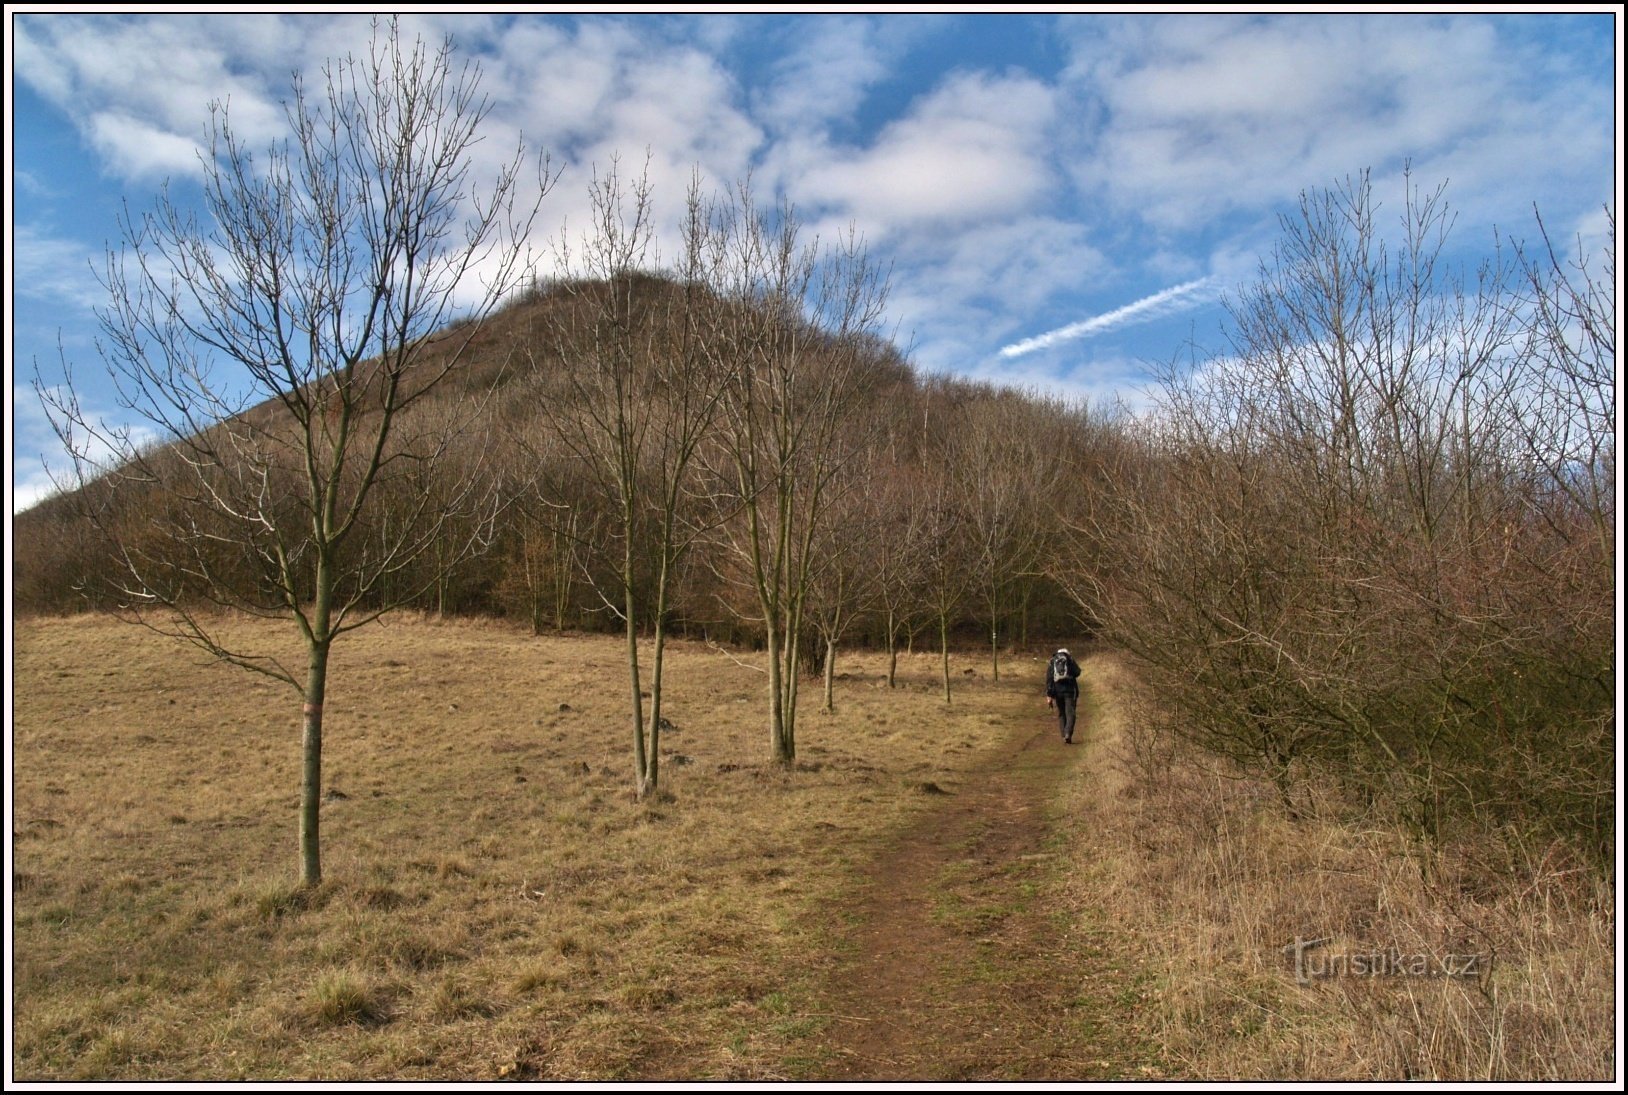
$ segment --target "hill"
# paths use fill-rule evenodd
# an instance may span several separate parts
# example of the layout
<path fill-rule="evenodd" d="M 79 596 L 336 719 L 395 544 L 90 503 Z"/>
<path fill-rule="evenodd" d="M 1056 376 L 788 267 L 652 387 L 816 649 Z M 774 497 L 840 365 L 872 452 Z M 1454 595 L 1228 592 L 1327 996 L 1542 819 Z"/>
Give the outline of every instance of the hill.
<path fill-rule="evenodd" d="M 610 525 L 614 507 L 585 454 L 560 444 L 561 423 L 593 413 L 594 368 L 613 352 L 625 353 L 639 398 L 657 406 L 668 393 L 653 377 L 654 361 L 686 353 L 684 323 L 694 324 L 696 294 L 706 295 L 711 340 L 744 339 L 741 330 L 763 329 L 732 313 L 753 310 L 660 274 L 636 274 L 617 283 L 581 281 L 534 285 L 484 321 L 456 323 L 425 338 L 404 386 L 446 374 L 440 385 L 401 414 L 392 442 L 405 457 L 415 441 L 437 445 L 434 479 L 408 471 L 385 483 L 351 538 L 357 544 L 377 543 L 429 496 L 468 489 L 471 475 L 490 493 L 490 526 L 481 530 L 476 555 L 451 566 L 433 550 L 394 570 L 364 599 L 391 600 L 408 588 L 407 608 L 523 619 L 536 630 L 614 627 L 600 593 L 616 586 Z M 895 346 L 867 335 L 836 337 L 801 319 L 788 328 L 802 362 L 796 384 L 811 399 L 832 382 L 839 359 L 854 403 L 846 418 L 860 452 L 841 489 L 877 502 L 903 491 L 921 497 L 926 483 L 949 476 L 953 440 L 995 423 L 1006 436 L 1046 450 L 1043 468 L 1022 465 L 1025 453 L 1008 444 L 1006 475 L 1045 481 L 1052 467 L 1089 464 L 1104 427 L 1087 407 L 952 378 L 919 376 Z M 201 547 L 173 526 L 173 505 L 145 471 L 139 476 L 109 476 L 16 515 L 14 585 L 19 613 L 69 613 L 117 604 L 131 576 L 112 553 L 107 534 L 141 528 L 142 549 L 155 559 L 183 558 Z M 674 596 L 676 630 L 739 641 L 761 641 L 723 545 L 715 538 L 701 540 Z M 1010 596 L 995 606 L 1000 634 L 1013 638 L 1077 628 L 1079 607 L 1024 558 L 999 559 L 1012 572 Z M 270 396 L 240 415 L 246 429 L 264 431 L 286 450 L 285 478 L 297 479 L 300 445 Z M 238 598 L 276 610 L 276 598 L 229 547 L 210 566 L 228 575 Z M 990 629 L 970 599 L 957 599 L 949 625 L 968 639 Z M 1000 519 L 1029 525 L 1035 541 L 1050 519 L 1046 513 L 1010 513 Z M 882 621 L 870 615 L 860 621 L 861 641 L 885 645 Z M 962 491 L 955 505 L 972 510 L 982 501 Z M 607 346 L 607 315 L 620 348 Z M 686 516 L 699 524 L 717 519 L 698 511 Z M 719 425 L 706 444 L 726 445 Z M 187 575 L 177 566 L 173 579 L 184 592 Z M 988 449 L 962 458 L 987 463 Z M 469 539 L 467 526 L 447 539 Z M 1024 556 L 1043 553 L 1038 541 Z"/>

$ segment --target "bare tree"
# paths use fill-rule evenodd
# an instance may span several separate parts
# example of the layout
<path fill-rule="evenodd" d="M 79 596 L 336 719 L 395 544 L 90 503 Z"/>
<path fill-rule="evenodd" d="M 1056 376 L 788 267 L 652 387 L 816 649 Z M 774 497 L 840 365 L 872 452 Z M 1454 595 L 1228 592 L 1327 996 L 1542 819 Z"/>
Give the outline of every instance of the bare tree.
<path fill-rule="evenodd" d="M 684 555 L 705 528 L 688 506 L 694 458 L 716 415 L 722 388 L 702 347 L 703 316 L 713 300 L 704 268 L 708 215 L 696 181 L 687 198 L 680 268 L 672 279 L 646 272 L 660 262 L 654 248 L 652 196 L 646 172 L 627 189 L 615 162 L 592 185 L 593 226 L 578 245 L 562 240 L 558 305 L 533 339 L 549 349 L 559 366 L 559 399 L 542 398 L 535 405 L 592 489 L 578 501 L 590 509 L 615 514 L 609 539 L 619 551 L 609 571 L 614 589 L 600 591 L 603 602 L 622 621 L 626 644 L 636 792 L 642 798 L 658 789 L 663 667 L 671 604 Z M 581 505 L 559 504 L 555 529 L 593 527 Z M 646 626 L 651 630 L 649 677 L 641 667 L 639 640 Z"/>
<path fill-rule="evenodd" d="M 1615 253 L 1610 244 L 1597 266 L 1579 244 L 1577 256 L 1562 259 L 1539 216 L 1540 248 L 1520 252 L 1521 268 L 1529 289 L 1522 390 L 1528 401 L 1518 431 L 1520 446 L 1545 478 L 1545 493 L 1583 517 L 1598 543 L 1597 559 L 1610 559 L 1614 552 L 1615 512 Z M 1605 211 L 1607 240 L 1615 241 L 1615 212 Z"/>
<path fill-rule="evenodd" d="M 509 554 L 499 581 L 507 611 L 522 609 L 534 635 L 542 635 L 546 625 L 562 632 L 571 620 L 579 561 L 578 551 L 585 541 L 581 511 L 573 507 L 557 519 L 540 520 L 523 505 L 518 505 L 509 527 Z"/>
<path fill-rule="evenodd" d="M 890 689 L 895 687 L 900 633 L 913 634 L 924 610 L 925 560 L 928 547 L 924 537 L 924 514 L 916 487 L 921 475 L 916 469 L 895 469 L 877 485 L 876 493 L 869 495 L 876 507 L 877 519 L 875 537 L 876 597 L 882 617 L 883 636 L 888 656 L 887 684 Z"/>
<path fill-rule="evenodd" d="M 975 589 L 989 627 L 992 677 L 999 680 L 1002 625 L 1008 622 L 1022 582 L 1034 574 L 1050 529 L 1050 514 L 1064 477 L 1060 448 L 1050 428 L 1049 407 L 1037 399 L 1022 399 L 1014 393 L 991 393 L 963 408 L 961 425 L 947 437 L 947 462 L 957 486 L 956 493 L 964 513 Z"/>
<path fill-rule="evenodd" d="M 815 538 L 809 600 L 811 620 L 823 647 L 822 667 L 824 708 L 827 713 L 834 712 L 835 665 L 839 646 L 859 618 L 867 612 L 879 594 L 879 569 L 877 563 L 877 514 L 873 498 L 861 488 L 873 480 L 874 467 L 856 462 L 852 462 L 834 485 L 832 505 Z"/>
<path fill-rule="evenodd" d="M 219 658 L 286 682 L 303 694 L 302 778 L 299 820 L 300 878 L 306 886 L 320 883 L 319 805 L 329 654 L 335 639 L 423 592 L 422 561 L 434 557 L 428 584 L 482 545 L 491 528 L 496 498 L 466 435 L 496 366 L 469 367 L 471 341 L 525 268 L 524 240 L 550 180 L 542 159 L 531 191 L 522 147 L 481 190 L 472 155 L 491 104 L 479 91 L 479 68 L 454 64 L 452 43 L 406 42 L 394 20 L 376 29 L 368 53 L 329 62 L 314 92 L 296 74 L 285 110 L 290 135 L 255 158 L 232 129 L 225 103 L 211 106 L 203 168 L 203 221 L 163 193 L 151 212 L 125 223 L 122 249 L 108 258 L 102 353 L 129 409 L 143 418 L 160 443 L 141 447 L 134 433 L 91 419 L 73 396 L 40 391 L 75 459 L 80 486 L 103 473 L 89 455 L 100 444 L 117 454 L 109 471 L 113 504 L 93 512 L 121 559 L 121 604 L 143 623 L 191 641 Z M 211 603 L 292 622 L 304 643 L 303 671 L 267 654 L 235 648 L 199 606 Z M 390 520 L 368 523 L 383 504 Z"/>
<path fill-rule="evenodd" d="M 960 617 L 973 584 L 976 549 L 969 532 L 968 512 L 960 483 L 952 468 L 953 434 L 960 425 L 960 409 L 952 408 L 936 417 L 924 415 L 922 441 L 919 450 L 921 465 L 918 491 L 912 502 L 916 515 L 913 523 L 919 537 L 920 551 L 914 563 L 920 582 L 920 601 L 938 632 L 944 703 L 952 702 L 949 660 L 949 636 L 952 624 Z"/>
<path fill-rule="evenodd" d="M 926 602 L 937 627 L 941 660 L 943 697 L 946 704 L 952 701 L 949 649 L 949 635 L 952 624 L 965 606 L 973 560 L 963 510 L 940 489 L 926 508 L 923 527 L 929 535 L 924 560 Z"/>
<path fill-rule="evenodd" d="M 875 335 L 886 293 L 886 280 L 852 233 L 833 247 L 804 242 L 793 210 L 783 207 L 772 214 L 756 205 L 748 189 L 742 186 L 734 206 L 712 221 L 709 268 L 721 302 L 707 337 L 708 351 L 726 375 L 716 445 L 708 460 L 714 500 L 728 546 L 738 565 L 737 580 L 747 586 L 768 647 L 770 752 L 773 762 L 789 766 L 794 760 L 798 684 L 808 592 L 815 561 L 815 540 L 841 470 L 857 454 L 848 422 L 866 394 L 886 373 L 892 359 Z"/>

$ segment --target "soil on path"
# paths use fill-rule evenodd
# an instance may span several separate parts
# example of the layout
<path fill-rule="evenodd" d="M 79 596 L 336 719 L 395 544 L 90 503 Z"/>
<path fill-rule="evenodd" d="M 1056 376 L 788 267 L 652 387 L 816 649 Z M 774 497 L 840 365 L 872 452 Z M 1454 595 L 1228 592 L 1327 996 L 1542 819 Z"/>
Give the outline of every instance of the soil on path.
<path fill-rule="evenodd" d="M 1065 814 L 1065 781 L 1090 778 L 1092 765 L 1102 763 L 1088 726 L 1089 708 L 1083 703 L 1074 745 L 1061 743 L 1054 720 L 1042 709 L 1014 703 L 1007 736 L 952 793 L 935 796 L 936 804 L 868 867 L 860 891 L 846 910 L 848 954 L 830 982 L 820 1077 L 839 1080 L 1084 1080 L 1149 1076 L 1151 1057 L 1131 1015 L 1140 989 L 1132 973 L 1096 942 L 1089 915 L 1067 898 L 1066 874 L 1078 860 L 1080 833 Z"/>

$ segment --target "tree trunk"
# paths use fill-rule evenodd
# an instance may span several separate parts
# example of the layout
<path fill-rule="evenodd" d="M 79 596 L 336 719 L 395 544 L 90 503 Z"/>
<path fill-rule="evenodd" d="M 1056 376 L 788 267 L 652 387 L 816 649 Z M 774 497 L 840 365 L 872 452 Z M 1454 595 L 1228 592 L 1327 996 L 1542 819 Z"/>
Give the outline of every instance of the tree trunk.
<path fill-rule="evenodd" d="M 898 656 L 896 629 L 893 613 L 889 609 L 887 627 L 887 647 L 889 658 L 889 664 L 887 676 L 887 682 L 889 689 L 893 689 L 895 685 Z"/>
<path fill-rule="evenodd" d="M 645 771 L 640 793 L 641 797 L 656 791 L 659 784 L 659 745 L 662 716 L 661 712 L 663 661 L 666 634 L 663 613 L 658 612 L 655 625 L 654 646 L 652 657 L 651 705 L 649 714 L 648 751 L 645 761 Z"/>
<path fill-rule="evenodd" d="M 299 834 L 302 886 L 313 887 L 321 883 L 322 877 L 320 851 L 320 815 L 323 714 L 330 636 L 310 641 L 308 656 L 308 670 L 303 702 L 302 771 Z"/>
<path fill-rule="evenodd" d="M 792 762 L 785 736 L 784 715 L 783 667 L 781 663 L 780 637 L 778 628 L 772 620 L 766 634 L 771 693 L 770 716 L 771 757 L 773 762 L 788 768 Z"/>
<path fill-rule="evenodd" d="M 951 703 L 951 686 L 947 634 L 947 616 L 941 614 L 939 618 L 940 629 L 944 699 L 946 703 Z"/>
<path fill-rule="evenodd" d="M 795 760 L 795 739 L 797 706 L 802 662 L 799 637 L 788 635 L 782 647 L 789 657 L 788 669 L 782 678 L 785 695 L 782 711 L 782 738 L 785 757 L 784 764 L 790 768 Z"/>
<path fill-rule="evenodd" d="M 994 680 L 999 681 L 999 658 L 998 635 L 998 628 L 994 622 L 992 616 L 991 636 L 992 658 L 992 675 Z"/>
<path fill-rule="evenodd" d="M 551 548 L 549 558 L 551 589 L 553 597 L 554 631 L 561 632 L 566 628 L 569 611 L 572 585 L 571 576 L 571 544 L 565 533 L 556 528 L 551 531 Z M 573 533 L 576 526 L 576 517 L 573 512 L 570 519 Z"/>
<path fill-rule="evenodd" d="M 531 629 L 534 636 L 541 635 L 543 630 L 543 611 L 542 568 L 539 564 L 534 572 L 533 565 L 534 561 L 530 556 L 528 547 L 524 560 L 524 571 L 526 575 L 530 604 Z"/>
<path fill-rule="evenodd" d="M 666 625 L 669 591 L 670 546 L 672 542 L 672 517 L 669 509 L 662 526 L 663 549 L 661 566 L 657 577 L 653 610 L 653 634 L 651 700 L 648 727 L 648 753 L 646 757 L 641 796 L 655 792 L 659 786 L 664 656 L 667 634 Z"/>
<path fill-rule="evenodd" d="M 834 640 L 828 639 L 826 643 L 824 670 L 824 687 L 825 709 L 828 713 L 834 713 L 833 683 L 834 679 L 834 665 L 836 645 Z"/>
<path fill-rule="evenodd" d="M 634 736 L 635 782 L 635 794 L 642 799 L 646 791 L 646 777 L 647 759 L 637 639 L 635 592 L 631 582 L 623 581 L 625 631 L 631 696 L 631 725 Z M 632 537 L 624 537 L 625 575 L 632 574 Z"/>
<path fill-rule="evenodd" d="M 438 618 L 444 618 L 446 614 L 447 589 L 449 581 L 448 567 L 443 553 L 444 549 L 438 540 L 435 551 L 436 571 L 436 613 Z"/>

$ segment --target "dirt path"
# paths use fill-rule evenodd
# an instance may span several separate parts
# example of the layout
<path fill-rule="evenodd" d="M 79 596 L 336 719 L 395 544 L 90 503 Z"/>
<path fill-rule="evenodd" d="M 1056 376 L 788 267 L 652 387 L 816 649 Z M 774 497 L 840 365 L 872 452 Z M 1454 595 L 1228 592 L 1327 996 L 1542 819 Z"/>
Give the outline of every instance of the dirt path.
<path fill-rule="evenodd" d="M 1097 754 L 1088 725 L 1071 746 L 1063 746 L 1047 713 L 1030 708 L 1011 714 L 1012 733 L 953 794 L 948 794 L 867 869 L 862 890 L 848 911 L 852 956 L 833 978 L 822 1078 L 857 1080 L 1080 1080 L 1135 1076 L 1145 1053 L 1115 1016 L 1126 979 L 1110 956 L 1099 953 L 1058 898 L 1074 834 L 1059 804 L 1063 780 L 1086 778 Z"/>

